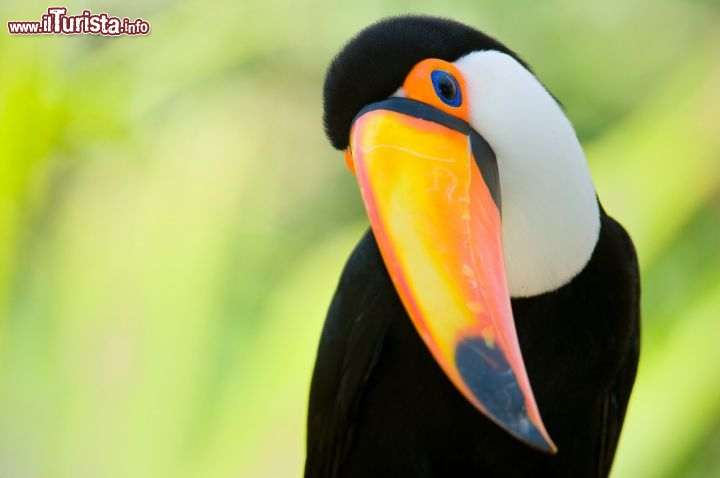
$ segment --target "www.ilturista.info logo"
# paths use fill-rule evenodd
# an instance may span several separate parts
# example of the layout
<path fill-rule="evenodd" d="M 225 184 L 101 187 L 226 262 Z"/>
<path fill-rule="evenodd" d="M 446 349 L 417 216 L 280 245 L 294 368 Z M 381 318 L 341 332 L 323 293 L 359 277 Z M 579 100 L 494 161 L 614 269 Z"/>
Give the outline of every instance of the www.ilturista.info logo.
<path fill-rule="evenodd" d="M 7 21 L 9 34 L 20 35 L 55 34 L 90 34 L 110 36 L 127 35 L 147 35 L 150 31 L 150 24 L 141 18 L 131 21 L 127 18 L 122 19 L 102 13 L 93 15 L 90 10 L 83 10 L 82 14 L 71 16 L 67 16 L 67 7 L 50 7 L 42 17 L 40 21 Z"/>

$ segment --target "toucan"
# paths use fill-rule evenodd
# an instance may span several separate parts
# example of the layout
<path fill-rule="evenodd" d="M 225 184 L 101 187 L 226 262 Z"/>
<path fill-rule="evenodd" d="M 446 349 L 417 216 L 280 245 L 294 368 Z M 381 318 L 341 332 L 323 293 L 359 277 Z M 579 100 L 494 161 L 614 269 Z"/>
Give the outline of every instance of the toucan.
<path fill-rule="evenodd" d="M 608 476 L 637 370 L 640 337 L 639 272 L 634 245 L 623 227 L 605 212 L 598 199 L 582 148 L 563 107 L 519 56 L 497 40 L 469 26 L 449 19 L 412 15 L 381 19 L 354 36 L 331 61 L 324 83 L 324 126 L 332 146 L 343 151 L 348 168 L 356 177 L 370 226 L 355 248 L 342 273 L 323 328 L 310 388 L 305 477 L 357 477 Z"/>

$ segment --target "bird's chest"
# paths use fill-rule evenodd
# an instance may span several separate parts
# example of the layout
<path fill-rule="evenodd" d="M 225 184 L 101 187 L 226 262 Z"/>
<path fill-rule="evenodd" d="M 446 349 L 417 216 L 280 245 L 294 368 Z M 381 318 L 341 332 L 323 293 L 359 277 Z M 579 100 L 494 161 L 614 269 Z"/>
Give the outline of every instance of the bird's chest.
<path fill-rule="evenodd" d="M 514 299 L 512 305 L 519 342 L 530 380 L 539 402 L 546 402 L 546 408 L 557 402 L 553 399 L 565 392 L 567 396 L 580 398 L 584 395 L 595 396 L 603 391 L 616 373 L 624 343 L 623 330 L 616 322 L 618 316 L 614 311 L 613 298 L 604 294 L 602 289 L 588 284 L 581 276 L 576 283 L 553 293 L 526 299 Z"/>

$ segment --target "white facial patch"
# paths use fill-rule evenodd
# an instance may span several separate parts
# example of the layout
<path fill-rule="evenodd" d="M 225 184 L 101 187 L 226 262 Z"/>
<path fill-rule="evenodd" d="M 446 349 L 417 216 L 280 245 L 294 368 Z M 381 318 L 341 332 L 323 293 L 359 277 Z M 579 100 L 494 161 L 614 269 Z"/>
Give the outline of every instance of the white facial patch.
<path fill-rule="evenodd" d="M 468 103 L 471 126 L 491 145 L 497 157 L 500 180 L 504 257 L 510 294 L 514 297 L 534 296 L 557 289 L 572 280 L 587 264 L 597 243 L 600 227 L 600 213 L 592 180 L 583 151 L 572 126 L 559 105 L 532 74 L 509 55 L 496 51 L 482 51 L 469 54 L 455 61 L 466 82 L 465 99 Z"/>

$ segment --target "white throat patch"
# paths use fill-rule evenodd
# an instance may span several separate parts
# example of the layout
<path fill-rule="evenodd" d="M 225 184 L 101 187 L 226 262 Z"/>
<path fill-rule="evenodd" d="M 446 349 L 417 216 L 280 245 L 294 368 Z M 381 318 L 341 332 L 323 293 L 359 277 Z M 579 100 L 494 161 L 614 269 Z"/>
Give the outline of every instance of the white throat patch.
<path fill-rule="evenodd" d="M 480 51 L 466 55 L 455 62 L 465 79 L 471 126 L 492 146 L 497 158 L 501 189 L 504 257 L 510 294 L 514 297 L 534 296 L 557 289 L 572 280 L 587 264 L 597 243 L 600 227 L 600 213 L 593 184 L 583 151 L 572 126 L 558 104 L 535 77 L 511 56 L 497 51 Z"/>

